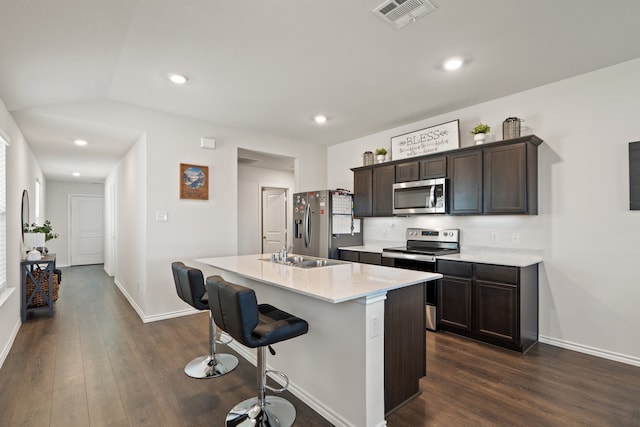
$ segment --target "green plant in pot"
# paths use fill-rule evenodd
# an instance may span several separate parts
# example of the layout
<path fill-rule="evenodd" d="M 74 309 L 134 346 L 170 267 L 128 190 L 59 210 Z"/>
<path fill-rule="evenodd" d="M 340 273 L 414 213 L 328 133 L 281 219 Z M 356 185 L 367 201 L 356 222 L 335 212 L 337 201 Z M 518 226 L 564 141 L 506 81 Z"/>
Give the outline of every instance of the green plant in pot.
<path fill-rule="evenodd" d="M 375 153 L 378 163 L 383 162 L 385 161 L 386 153 L 387 155 L 387 150 L 384 148 L 380 148 L 375 150 Z"/>
<path fill-rule="evenodd" d="M 486 135 L 487 134 L 489 133 L 491 129 L 489 125 L 481 123 L 479 123 L 474 129 L 469 132 L 473 135 L 474 135 L 474 140 L 476 144 L 481 144 L 485 141 Z"/>
<path fill-rule="evenodd" d="M 41 225 L 34 223 L 30 225 L 26 223 L 23 226 L 23 231 L 26 233 L 43 233 L 45 236 L 45 242 L 59 237 L 59 233 L 54 233 L 50 220 L 45 220 L 43 224 Z M 45 254 L 48 252 L 45 246 L 42 250 Z"/>

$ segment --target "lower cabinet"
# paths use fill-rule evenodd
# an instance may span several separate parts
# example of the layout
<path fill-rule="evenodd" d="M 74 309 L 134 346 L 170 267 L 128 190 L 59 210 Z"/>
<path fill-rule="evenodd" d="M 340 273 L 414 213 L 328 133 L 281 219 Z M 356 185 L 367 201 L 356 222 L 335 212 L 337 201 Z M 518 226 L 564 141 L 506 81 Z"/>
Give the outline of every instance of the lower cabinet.
<path fill-rule="evenodd" d="M 394 267 L 394 259 L 390 258 L 382 257 L 381 253 L 373 252 L 356 251 L 340 249 L 339 252 L 339 259 L 344 261 L 357 262 L 368 264 L 388 266 Z"/>
<path fill-rule="evenodd" d="M 444 276 L 438 283 L 438 328 L 514 350 L 525 352 L 538 341 L 538 269 L 537 264 L 525 267 L 518 267 L 445 260 L 438 260 L 436 270 Z"/>
<path fill-rule="evenodd" d="M 470 332 L 472 327 L 472 312 L 471 308 L 472 300 L 472 283 L 471 279 L 452 277 L 447 276 L 440 280 L 438 291 L 438 305 L 439 309 L 437 310 L 438 324 L 443 325 L 448 325 L 455 328 Z"/>

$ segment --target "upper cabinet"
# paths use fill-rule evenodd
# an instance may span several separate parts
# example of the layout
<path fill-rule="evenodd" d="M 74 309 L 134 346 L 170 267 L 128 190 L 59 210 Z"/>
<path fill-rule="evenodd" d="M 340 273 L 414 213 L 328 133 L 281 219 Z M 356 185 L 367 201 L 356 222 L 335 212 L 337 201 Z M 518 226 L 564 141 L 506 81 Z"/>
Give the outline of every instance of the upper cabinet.
<path fill-rule="evenodd" d="M 447 156 L 431 156 L 430 157 L 420 161 L 420 179 L 424 179 L 441 178 L 447 176 Z"/>
<path fill-rule="evenodd" d="M 370 217 L 373 213 L 372 203 L 373 199 L 372 180 L 372 169 L 369 168 L 365 169 L 354 171 L 354 217 Z"/>
<path fill-rule="evenodd" d="M 525 142 L 515 144 L 492 147 L 488 147 L 484 150 L 484 166 L 483 170 L 484 178 L 484 205 L 483 212 L 489 214 L 538 214 L 537 197 L 537 147 Z"/>
<path fill-rule="evenodd" d="M 393 212 L 392 187 L 395 180 L 395 164 L 387 164 L 374 167 L 365 168 L 354 171 L 354 217 L 392 216 Z"/>
<path fill-rule="evenodd" d="M 420 162 L 416 161 L 412 161 L 410 162 L 405 162 L 397 164 L 395 170 L 395 182 L 398 183 L 403 182 L 416 181 L 420 179 Z"/>
<path fill-rule="evenodd" d="M 354 200 L 356 217 L 379 216 L 391 216 L 393 212 L 392 185 L 396 183 L 443 177 L 448 177 L 449 213 L 453 215 L 514 214 L 538 214 L 537 161 L 537 148 L 543 141 L 534 134 L 523 137 L 448 151 L 444 154 L 436 154 L 352 169 L 354 173 Z"/>
<path fill-rule="evenodd" d="M 482 190 L 483 150 L 473 150 L 456 153 L 449 156 L 449 186 L 450 214 L 483 214 L 483 195 Z"/>

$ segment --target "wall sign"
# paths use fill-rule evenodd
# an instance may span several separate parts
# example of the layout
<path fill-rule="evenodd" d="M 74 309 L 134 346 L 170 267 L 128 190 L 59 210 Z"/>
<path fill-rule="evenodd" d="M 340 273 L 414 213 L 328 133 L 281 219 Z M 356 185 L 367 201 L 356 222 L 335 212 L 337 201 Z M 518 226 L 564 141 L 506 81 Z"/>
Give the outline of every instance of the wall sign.
<path fill-rule="evenodd" d="M 392 159 L 396 160 L 418 156 L 433 154 L 459 148 L 460 143 L 459 136 L 459 119 L 449 122 L 397 136 L 391 138 L 392 154 Z"/>
<path fill-rule="evenodd" d="M 180 199 L 189 199 L 208 200 L 208 167 L 181 163 L 180 166 Z"/>

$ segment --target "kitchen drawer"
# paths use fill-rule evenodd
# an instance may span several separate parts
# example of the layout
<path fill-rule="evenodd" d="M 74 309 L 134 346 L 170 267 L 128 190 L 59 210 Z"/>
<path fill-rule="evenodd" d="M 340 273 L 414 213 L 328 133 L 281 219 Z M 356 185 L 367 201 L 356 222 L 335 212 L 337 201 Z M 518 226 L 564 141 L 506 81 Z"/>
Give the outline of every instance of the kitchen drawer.
<path fill-rule="evenodd" d="M 497 282 L 512 284 L 518 284 L 518 268 L 514 267 L 485 264 L 476 264 L 476 279 Z"/>
<path fill-rule="evenodd" d="M 359 252 L 357 251 L 341 250 L 339 252 L 339 259 L 341 260 L 353 262 L 359 262 Z"/>
<path fill-rule="evenodd" d="M 381 265 L 381 258 L 382 258 L 380 253 L 362 252 L 361 253 L 360 251 L 359 262 L 368 264 Z"/>
<path fill-rule="evenodd" d="M 437 260 L 437 272 L 441 274 L 468 278 L 472 277 L 473 265 L 472 263 L 444 260 Z"/>

